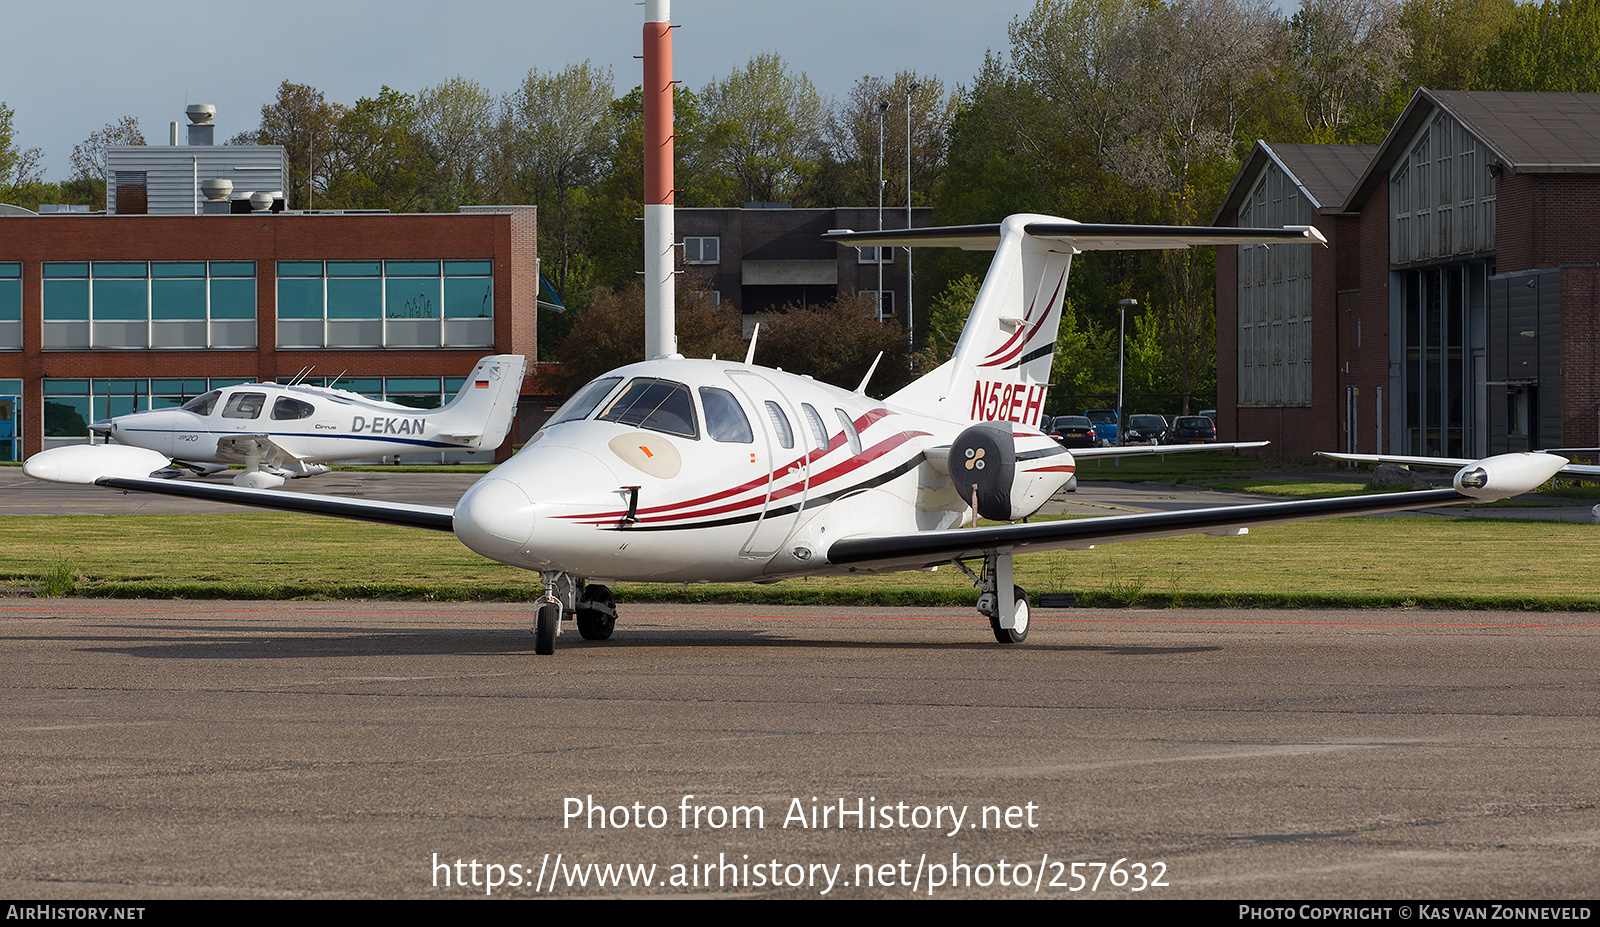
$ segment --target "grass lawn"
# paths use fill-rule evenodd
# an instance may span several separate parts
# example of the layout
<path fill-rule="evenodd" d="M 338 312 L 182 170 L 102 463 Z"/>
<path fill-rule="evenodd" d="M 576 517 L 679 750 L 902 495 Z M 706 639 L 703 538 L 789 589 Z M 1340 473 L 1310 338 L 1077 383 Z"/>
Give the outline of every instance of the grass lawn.
<path fill-rule="evenodd" d="M 1017 582 L 1031 592 L 1072 592 L 1085 605 L 1305 606 L 1600 609 L 1600 527 L 1578 524 L 1419 516 L 1339 519 L 1254 529 L 1247 537 L 1219 538 L 1200 535 L 1017 557 Z M 31 516 L 5 518 L 0 540 L 0 592 L 160 598 L 394 598 L 456 600 L 532 600 L 541 592 L 537 575 L 484 560 L 461 546 L 452 535 L 289 514 L 248 513 L 236 515 Z M 804 604 L 971 604 L 976 594 L 962 573 L 947 565 L 936 572 L 801 579 L 770 585 L 621 584 L 615 590 L 623 601 L 743 601 Z"/>

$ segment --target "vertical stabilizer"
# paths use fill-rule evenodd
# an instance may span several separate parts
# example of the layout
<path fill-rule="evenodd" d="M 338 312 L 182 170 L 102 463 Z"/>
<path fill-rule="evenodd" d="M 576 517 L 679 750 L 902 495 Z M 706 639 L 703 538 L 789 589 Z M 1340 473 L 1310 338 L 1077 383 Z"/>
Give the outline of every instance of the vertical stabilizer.
<path fill-rule="evenodd" d="M 478 361 L 458 394 L 431 417 L 437 422 L 442 436 L 463 439 L 471 449 L 495 449 L 504 441 L 514 418 L 527 361 L 522 355 L 509 354 L 484 357 Z"/>
<path fill-rule="evenodd" d="M 1037 426 L 1042 416 L 1074 247 L 1027 233 L 1027 224 L 1051 219 L 1042 216 L 1014 215 L 1001 224 L 993 258 L 951 359 L 935 371 L 904 388 L 889 399 L 896 404 L 951 420 L 984 421 L 1013 421 Z"/>

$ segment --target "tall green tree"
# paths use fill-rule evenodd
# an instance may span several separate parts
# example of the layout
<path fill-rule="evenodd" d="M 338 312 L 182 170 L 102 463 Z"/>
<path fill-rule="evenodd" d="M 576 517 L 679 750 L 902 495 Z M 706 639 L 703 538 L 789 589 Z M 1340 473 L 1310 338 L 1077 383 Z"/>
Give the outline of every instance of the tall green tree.
<path fill-rule="evenodd" d="M 0 102 L 0 192 L 42 182 L 42 150 L 38 148 L 22 149 L 16 144 L 14 122 L 15 113 L 5 102 Z"/>
<path fill-rule="evenodd" d="M 488 198 L 490 153 L 499 120 L 497 96 L 475 82 L 459 75 L 436 86 L 422 89 L 417 96 L 417 131 L 424 146 L 431 169 L 425 183 L 424 201 L 428 211 L 453 211 L 462 204 L 483 203 Z"/>
<path fill-rule="evenodd" d="M 884 202 L 887 207 L 904 208 L 906 190 L 907 116 L 910 112 L 910 160 L 912 196 L 916 206 L 930 203 L 946 161 L 947 132 L 957 113 L 957 99 L 937 76 L 922 76 L 903 70 L 890 79 L 867 76 L 857 81 L 848 97 L 830 114 L 829 133 L 837 166 L 838 187 L 831 192 L 832 205 L 874 205 L 878 199 L 881 109 Z"/>
<path fill-rule="evenodd" d="M 347 110 L 340 104 L 327 102 L 322 92 L 313 87 L 284 80 L 279 86 L 274 102 L 262 106 L 260 124 L 256 130 L 235 140 L 251 144 L 284 146 L 289 165 L 287 207 L 293 209 L 304 209 L 329 204 L 319 202 L 319 194 L 324 196 L 337 154 L 334 149 L 336 126 Z"/>
<path fill-rule="evenodd" d="M 724 78 L 710 81 L 700 95 L 717 153 L 715 165 L 734 182 L 739 202 L 724 202 L 721 206 L 737 206 L 744 202 L 793 202 L 827 157 L 827 111 L 810 78 L 793 72 L 777 53 L 756 56 Z"/>
<path fill-rule="evenodd" d="M 1474 79 L 1474 89 L 1534 92 L 1600 92 L 1600 0 L 1545 0 L 1536 6 L 1530 3 L 1519 7 L 1493 44 L 1484 53 Z"/>
<path fill-rule="evenodd" d="M 82 142 L 75 146 L 70 159 L 73 183 L 82 190 L 93 191 L 98 207 L 106 206 L 106 186 L 108 182 L 106 159 L 108 149 L 117 146 L 141 146 L 147 144 L 136 118 L 129 114 L 93 132 Z"/>
<path fill-rule="evenodd" d="M 615 115 L 612 73 L 609 68 L 600 69 L 585 61 L 548 74 L 531 69 L 520 87 L 504 100 L 502 138 L 519 202 L 538 204 L 541 260 L 563 295 L 573 281 L 574 257 L 584 246 L 584 223 L 580 221 L 589 198 L 588 186 L 597 178 L 613 139 Z"/>
<path fill-rule="evenodd" d="M 432 166 L 418 130 L 420 115 L 415 97 L 384 85 L 375 98 L 362 98 L 340 118 L 334 129 L 333 161 L 327 186 L 328 205 L 349 208 L 387 209 L 393 212 L 414 212 L 422 205 L 425 180 Z"/>
<path fill-rule="evenodd" d="M 1408 37 L 1410 49 L 1403 66 L 1403 88 L 1395 95 L 1405 99 L 1418 87 L 1439 90 L 1464 90 L 1472 87 L 1482 55 L 1510 22 L 1517 9 L 1516 0 L 1407 0 L 1400 14 L 1400 22 Z"/>
<path fill-rule="evenodd" d="M 1292 72 L 1296 75 L 1306 126 L 1313 140 L 1322 143 L 1380 141 L 1389 126 L 1388 119 L 1363 119 L 1364 114 L 1386 114 L 1381 102 L 1400 73 L 1410 47 L 1410 36 L 1402 21 L 1402 8 L 1398 0 L 1306 0 L 1290 22 Z"/>

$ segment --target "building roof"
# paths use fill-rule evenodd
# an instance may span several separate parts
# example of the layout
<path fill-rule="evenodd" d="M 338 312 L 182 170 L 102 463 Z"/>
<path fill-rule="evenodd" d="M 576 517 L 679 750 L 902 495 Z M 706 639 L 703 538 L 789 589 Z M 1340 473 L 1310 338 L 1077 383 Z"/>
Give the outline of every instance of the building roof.
<path fill-rule="evenodd" d="M 1379 146 L 1371 145 L 1333 145 L 1270 143 L 1259 141 L 1236 176 L 1212 222 L 1230 222 L 1248 195 L 1261 171 L 1270 163 L 1274 163 L 1290 177 L 1315 210 L 1324 214 L 1342 213 L 1344 202 Z"/>
<path fill-rule="evenodd" d="M 1390 171 L 1420 129 L 1441 109 L 1458 121 L 1494 155 L 1502 169 L 1516 173 L 1600 173 L 1600 94 L 1478 91 L 1434 91 L 1418 89 L 1343 204 L 1346 211 L 1359 211 L 1361 204 L 1379 184 L 1386 181 Z"/>

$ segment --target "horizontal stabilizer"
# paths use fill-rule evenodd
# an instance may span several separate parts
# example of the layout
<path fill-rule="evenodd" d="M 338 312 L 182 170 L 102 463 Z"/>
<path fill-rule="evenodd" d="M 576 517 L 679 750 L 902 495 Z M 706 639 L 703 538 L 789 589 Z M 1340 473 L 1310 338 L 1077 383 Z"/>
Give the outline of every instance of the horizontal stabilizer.
<path fill-rule="evenodd" d="M 1205 451 L 1235 451 L 1266 446 L 1271 442 L 1265 441 L 1246 442 L 1160 445 L 1136 445 L 1072 449 L 1072 456 L 1077 459 L 1097 459 L 1136 456 L 1161 455 Z"/>
<path fill-rule="evenodd" d="M 1309 226 L 1286 226 L 1280 229 L 1103 224 L 1078 223 L 1062 219 L 1028 222 L 1024 228 L 1030 238 L 1064 245 L 1073 251 L 1182 249 L 1197 245 L 1234 245 L 1300 243 L 1328 243 L 1319 230 Z M 959 247 L 968 250 L 994 250 L 999 242 L 1003 226 L 995 224 L 859 232 L 835 229 L 823 236 L 825 240 L 853 246 Z"/>

